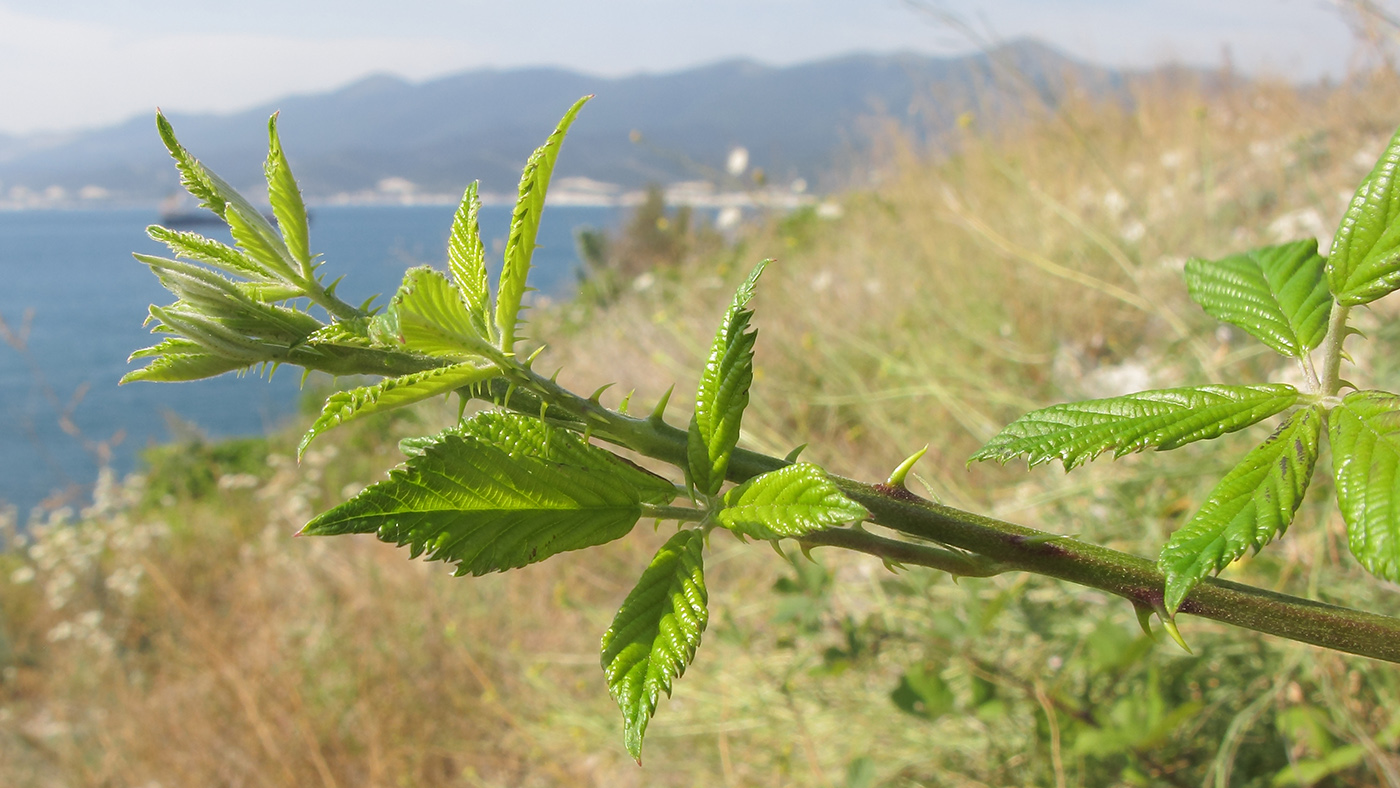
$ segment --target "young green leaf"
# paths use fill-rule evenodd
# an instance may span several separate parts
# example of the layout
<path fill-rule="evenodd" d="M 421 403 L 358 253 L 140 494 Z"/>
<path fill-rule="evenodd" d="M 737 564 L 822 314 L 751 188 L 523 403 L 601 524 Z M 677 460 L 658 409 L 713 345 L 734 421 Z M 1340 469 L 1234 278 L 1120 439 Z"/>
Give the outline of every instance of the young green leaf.
<path fill-rule="evenodd" d="M 601 662 L 610 691 L 624 715 L 624 742 L 629 753 L 640 763 L 643 738 L 662 692 L 670 696 L 673 679 L 681 677 L 693 658 L 708 620 L 708 598 L 703 575 L 703 536 L 699 530 L 681 530 L 663 545 L 624 602 L 601 641 Z"/>
<path fill-rule="evenodd" d="M 268 195 L 282 238 L 291 257 L 300 267 L 303 276 L 309 278 L 313 275 L 311 255 L 309 249 L 309 230 L 306 209 L 299 189 L 283 151 L 277 131 L 277 116 L 275 112 L 268 121 L 269 149 L 265 165 L 265 173 L 268 186 Z"/>
<path fill-rule="evenodd" d="M 739 534 L 757 539 L 768 540 L 798 536 L 866 518 L 868 513 L 844 495 L 818 466 L 808 463 L 797 463 L 755 477 L 727 492 L 724 497 L 724 507 L 715 515 L 721 525 Z"/>
<path fill-rule="evenodd" d="M 1326 260 L 1318 254 L 1316 239 L 1267 247 L 1213 261 L 1192 258 L 1186 263 L 1185 278 L 1191 297 L 1215 318 L 1238 326 L 1283 355 L 1301 358 L 1320 344 L 1326 332 L 1332 301 L 1324 273 Z"/>
<path fill-rule="evenodd" d="M 276 280 L 275 274 L 242 251 L 195 233 L 178 231 L 153 225 L 147 228 L 147 233 L 152 239 L 166 244 L 175 255 L 209 265 L 233 275 L 258 280 Z M 294 291 L 291 295 L 298 295 L 299 291 Z"/>
<path fill-rule="evenodd" d="M 1012 423 L 974 454 L 970 461 L 994 460 L 1004 462 L 1024 454 L 1032 466 L 1058 458 L 1068 470 L 1111 449 L 1116 457 L 1150 448 L 1165 450 L 1239 430 L 1292 407 L 1301 396 L 1293 387 L 1281 384 L 1242 386 L 1213 385 L 1142 392 L 1121 397 L 1068 403 L 1030 412 Z"/>
<path fill-rule="evenodd" d="M 493 339 L 490 296 L 488 288 L 484 248 L 479 229 L 479 213 L 481 205 L 478 193 L 478 183 L 474 181 L 469 185 L 455 214 L 448 245 L 449 268 L 477 333 L 489 341 Z"/>
<path fill-rule="evenodd" d="M 219 274 L 198 265 L 136 253 L 134 258 L 147 265 L 167 289 L 208 318 L 216 319 L 227 328 L 248 336 L 288 345 L 299 344 L 323 327 L 320 321 L 307 313 L 259 301 Z"/>
<path fill-rule="evenodd" d="M 128 373 L 121 378 L 120 384 L 138 381 L 165 382 L 183 382 L 213 377 L 227 372 L 248 368 L 248 362 L 209 353 L 199 344 L 183 338 L 169 338 L 156 345 L 132 353 L 128 360 L 153 358 L 146 366 Z"/>
<path fill-rule="evenodd" d="M 1340 405 L 1332 410 L 1329 419 L 1329 436 L 1332 448 L 1335 484 L 1341 510 L 1347 525 L 1351 552 L 1373 574 L 1394 582 L 1400 582 L 1400 396 L 1383 391 L 1359 391 L 1347 395 Z"/>
<path fill-rule="evenodd" d="M 474 437 L 491 444 L 513 456 L 529 456 L 559 464 L 600 471 L 622 478 L 637 491 L 641 502 L 657 505 L 669 504 L 676 496 L 676 487 L 668 480 L 650 472 L 610 452 L 589 443 L 576 433 L 549 425 L 536 418 L 506 411 L 484 411 L 454 428 L 456 432 Z"/>
<path fill-rule="evenodd" d="M 748 403 L 753 374 L 753 352 L 757 331 L 747 331 L 753 312 L 747 308 L 759 278 L 769 261 L 765 260 L 758 264 L 738 289 L 716 336 L 699 382 L 694 413 L 689 426 L 687 449 L 690 483 L 704 495 L 715 495 L 723 485 L 729 462 L 739 437 L 742 415 Z"/>
<path fill-rule="evenodd" d="M 1369 175 L 1358 188 L 1342 218 L 1327 263 L 1327 272 L 1330 288 L 1338 303 L 1344 306 L 1353 306 L 1371 302 L 1400 287 L 1400 222 L 1400 193 L 1396 187 L 1397 170 L 1400 166 L 1400 132 L 1396 133 Z"/>
<path fill-rule="evenodd" d="M 502 350 L 508 353 L 512 352 L 522 299 L 526 291 L 527 281 L 549 182 L 565 135 L 578 113 L 591 96 L 587 96 L 578 100 L 564 115 L 556 129 L 528 160 L 521 177 L 518 198 L 513 214 L 504 255 L 504 264 L 498 288 L 495 320 Z"/>
<path fill-rule="evenodd" d="M 410 547 L 413 558 L 426 551 L 429 559 L 456 563 L 457 573 L 477 575 L 521 567 L 560 553 L 608 543 L 629 533 L 643 512 L 637 493 L 624 476 L 600 469 L 571 467 L 526 456 L 516 456 L 471 436 L 448 435 L 391 473 L 388 480 L 371 486 L 354 498 L 313 519 L 301 532 L 312 536 L 377 532 L 380 540 Z"/>
<path fill-rule="evenodd" d="M 1296 411 L 1273 435 L 1249 453 L 1213 490 L 1202 507 L 1186 524 L 1174 532 L 1160 554 L 1158 566 L 1166 576 L 1165 607 L 1172 614 L 1200 580 L 1243 556 L 1248 549 L 1258 550 L 1285 531 L 1304 497 L 1317 457 L 1322 418 L 1319 407 L 1313 406 Z"/>
<path fill-rule="evenodd" d="M 398 335 L 407 349 L 427 354 L 461 359 L 499 356 L 491 342 L 480 333 L 459 292 L 442 273 L 428 266 L 409 269 L 391 304 L 391 310 L 397 319 Z"/>
<path fill-rule="evenodd" d="M 227 222 L 236 245 L 245 251 L 262 266 L 284 280 L 294 282 L 299 276 L 292 266 L 291 256 L 278 232 L 257 209 L 227 183 L 206 168 L 179 143 L 169 122 L 158 112 L 157 123 L 161 137 L 176 163 L 186 189 L 206 207 Z"/>
<path fill-rule="evenodd" d="M 384 380 L 374 385 L 330 394 L 320 415 L 300 441 L 298 452 L 299 459 L 315 437 L 332 428 L 356 419 L 448 393 L 460 388 L 489 379 L 499 374 L 496 367 L 463 363 Z"/>

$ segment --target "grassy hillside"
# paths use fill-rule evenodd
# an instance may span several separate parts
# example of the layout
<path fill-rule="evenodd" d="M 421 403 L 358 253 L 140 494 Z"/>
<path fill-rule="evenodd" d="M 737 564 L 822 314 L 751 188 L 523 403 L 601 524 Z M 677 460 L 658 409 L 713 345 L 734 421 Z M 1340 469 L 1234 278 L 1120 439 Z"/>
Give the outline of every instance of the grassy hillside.
<path fill-rule="evenodd" d="M 1393 667 L 1182 618 L 1194 655 L 1143 636 L 1127 603 L 1062 583 L 1016 574 L 957 583 L 929 570 L 890 572 L 876 560 L 824 550 L 795 563 L 716 533 L 708 566 L 712 619 L 697 660 L 651 726 L 645 766 L 629 761 L 597 661 L 598 636 L 664 534 L 643 528 L 618 543 L 505 575 L 460 580 L 371 539 L 291 539 L 295 528 L 397 462 L 396 438 L 429 431 L 454 415 L 446 405 L 330 433 L 298 468 L 291 459 L 295 436 L 159 449 L 144 479 L 105 480 L 90 510 L 59 514 L 0 558 L 0 777 L 16 786 L 873 785 L 1400 785 L 1400 675 Z M 1334 90 L 1302 93 L 1280 85 L 1143 85 L 1132 108 L 1081 105 L 990 134 L 965 115 L 958 154 L 929 161 L 890 134 L 873 191 L 843 195 L 829 208 L 769 218 L 732 247 L 668 264 L 625 285 L 616 299 L 565 304 L 536 314 L 533 335 L 552 341 L 540 368 L 562 366 L 561 382 L 583 392 L 612 381 L 649 405 L 672 383 L 687 392 L 734 282 L 759 258 L 776 257 L 755 302 L 760 333 L 754 404 L 745 420 L 747 444 L 782 454 L 799 442 L 833 472 L 875 480 L 927 442 L 919 481 L 946 502 L 1150 556 L 1252 438 L 1228 439 L 1194 450 L 1100 462 L 1068 478 L 1055 469 L 964 467 L 965 457 L 1008 420 L 1030 407 L 1146 386 L 1254 379 L 1291 374 L 1188 303 L 1180 276 L 1184 260 L 1332 230 L 1352 190 L 1396 126 L 1400 82 L 1388 73 Z M 1400 598 L 1356 567 L 1326 489 L 1313 493 L 1282 543 L 1226 573 L 1255 584 L 1395 615 Z M 1373 310 L 1373 356 L 1359 360 L 1383 382 L 1396 373 L 1388 305 Z"/>

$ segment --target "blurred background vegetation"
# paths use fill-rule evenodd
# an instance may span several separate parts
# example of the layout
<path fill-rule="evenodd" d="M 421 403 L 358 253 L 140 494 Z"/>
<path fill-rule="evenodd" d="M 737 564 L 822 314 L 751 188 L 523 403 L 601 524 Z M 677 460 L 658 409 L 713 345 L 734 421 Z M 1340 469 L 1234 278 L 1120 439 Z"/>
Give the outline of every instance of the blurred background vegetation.
<path fill-rule="evenodd" d="M 10 786 L 790 786 L 1400 786 L 1400 673 L 1394 667 L 1183 617 L 1193 655 L 1143 635 L 1127 601 L 1023 573 L 957 582 L 929 570 L 890 571 L 876 559 L 824 550 L 789 561 L 716 532 L 708 557 L 712 620 L 696 662 L 651 725 L 645 766 L 629 761 L 598 664 L 598 637 L 664 533 L 643 527 L 617 543 L 504 575 L 462 580 L 372 539 L 292 539 L 309 516 L 376 480 L 399 459 L 397 439 L 437 429 L 455 416 L 455 404 L 434 405 L 333 431 L 298 466 L 291 458 L 300 424 L 266 438 L 211 443 L 194 436 L 149 452 L 143 476 L 103 479 L 90 508 L 58 511 L 21 537 L 11 517 L 0 562 L 0 773 Z M 616 238 L 585 238 L 586 296 L 532 312 L 533 336 L 551 343 L 539 368 L 562 366 L 561 383 L 581 392 L 612 381 L 648 406 L 673 383 L 689 392 L 733 284 L 757 259 L 775 257 L 756 302 L 760 342 L 746 445 L 780 455 L 806 441 L 808 457 L 843 475 L 876 480 L 926 442 L 915 490 L 959 506 L 1150 557 L 1257 433 L 1159 455 L 1099 462 L 1081 471 L 964 466 L 967 455 L 1018 413 L 1059 400 L 1177 384 L 1285 379 L 1294 372 L 1247 337 L 1216 325 L 1187 299 L 1180 275 L 1185 259 L 1328 233 L 1399 121 L 1400 78 L 1384 67 L 1327 89 L 1172 74 L 1137 88 L 1130 104 L 1074 101 L 990 129 L 966 113 L 953 153 L 930 157 L 891 129 L 873 166 L 879 186 L 832 196 L 823 205 L 759 218 L 728 239 L 654 196 Z M 1234 580 L 1395 615 L 1400 598 L 1349 558 L 1342 522 L 1320 480 L 1285 539 L 1225 573 Z M 1393 304 L 1377 303 L 1353 380 L 1359 385 L 1400 385 Z"/>

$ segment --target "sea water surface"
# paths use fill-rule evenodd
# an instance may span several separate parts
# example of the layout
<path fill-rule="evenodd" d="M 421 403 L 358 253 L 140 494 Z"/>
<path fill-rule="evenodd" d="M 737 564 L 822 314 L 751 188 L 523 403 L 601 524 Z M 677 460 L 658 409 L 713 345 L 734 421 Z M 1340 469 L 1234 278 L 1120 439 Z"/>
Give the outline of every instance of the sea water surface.
<path fill-rule="evenodd" d="M 231 375 L 179 384 L 134 383 L 118 387 L 120 377 L 140 364 L 126 362 L 131 351 L 156 343 L 144 322 L 149 304 L 167 304 L 175 300 L 130 253 L 166 254 L 165 248 L 146 237 L 144 227 L 158 220 L 154 210 L 0 212 L 0 316 L 14 335 L 26 330 L 25 351 L 0 344 L 0 503 L 17 506 L 22 522 L 31 508 L 65 490 L 75 505 L 81 505 L 100 465 L 92 444 L 114 443 L 110 463 L 119 474 L 134 470 L 144 446 L 170 440 L 172 419 L 191 424 L 210 438 L 263 433 L 286 423 L 298 411 L 300 371 L 286 368 L 269 380 Z M 394 292 L 407 266 L 431 264 L 444 270 L 452 206 L 343 206 L 313 208 L 311 250 L 324 256 L 327 281 L 345 275 L 338 295 L 354 304 L 381 293 L 380 305 Z M 530 283 L 548 297 L 567 298 L 576 289 L 578 266 L 573 233 L 580 226 L 613 227 L 618 220 L 617 208 L 550 207 L 544 214 Z M 510 215 L 509 206 L 483 207 L 480 221 L 489 259 L 499 267 Z M 200 231 L 228 242 L 227 233 L 212 225 Z"/>

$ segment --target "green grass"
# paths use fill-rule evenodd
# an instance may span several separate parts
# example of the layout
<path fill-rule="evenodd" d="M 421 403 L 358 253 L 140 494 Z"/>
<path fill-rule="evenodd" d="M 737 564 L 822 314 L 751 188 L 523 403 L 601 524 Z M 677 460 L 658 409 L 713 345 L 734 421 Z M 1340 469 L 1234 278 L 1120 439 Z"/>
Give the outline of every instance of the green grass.
<path fill-rule="evenodd" d="M 1395 668 L 1183 617 L 1194 655 L 1143 636 L 1127 602 L 1058 582 L 1016 574 L 961 582 L 924 570 L 891 573 L 875 559 L 823 550 L 792 563 L 716 533 L 707 560 L 712 619 L 698 658 L 650 727 L 645 766 L 630 762 L 598 662 L 598 636 L 665 533 L 643 528 L 620 542 L 508 574 L 461 580 L 371 539 L 292 539 L 297 527 L 395 463 L 397 438 L 434 430 L 455 414 L 444 404 L 405 418 L 373 418 L 322 437 L 300 467 L 292 461 L 295 434 L 214 446 L 195 442 L 156 450 L 145 483 L 103 485 L 94 508 L 35 531 L 36 544 L 0 555 L 0 769 L 5 785 L 679 785 L 1087 785 L 1400 785 L 1400 677 Z M 742 443 L 779 454 L 807 441 L 805 456 L 843 475 L 882 480 L 908 453 L 930 444 L 912 487 L 958 505 L 1150 556 L 1251 439 L 1239 436 L 1169 454 L 1098 462 L 1068 478 L 1054 468 L 965 467 L 966 456 L 1005 423 L 1029 408 L 1142 382 L 1231 382 L 1284 373 L 1188 303 L 1179 268 L 1188 254 L 1212 257 L 1290 236 L 1333 227 L 1348 193 L 1394 126 L 1398 81 L 1385 76 L 1318 94 L 1244 83 L 1211 94 L 1180 83 L 1144 86 L 1132 110 L 1082 105 L 986 135 L 967 123 L 956 155 L 926 160 L 892 137 L 879 184 L 839 196 L 839 219 L 808 211 L 759 223 L 732 248 L 657 269 L 648 288 L 619 287 L 611 300 L 563 305 L 535 315 L 531 335 L 554 339 L 537 368 L 563 367 L 561 382 L 581 392 L 615 380 L 641 411 L 673 384 L 689 392 L 734 283 L 761 257 L 776 256 L 754 302 L 759 338 L 754 396 Z M 1400 602 L 1349 558 L 1339 517 L 1317 490 L 1281 542 L 1226 572 L 1227 577 L 1394 615 Z M 1375 308 L 1377 377 L 1389 375 L 1391 306 Z"/>

